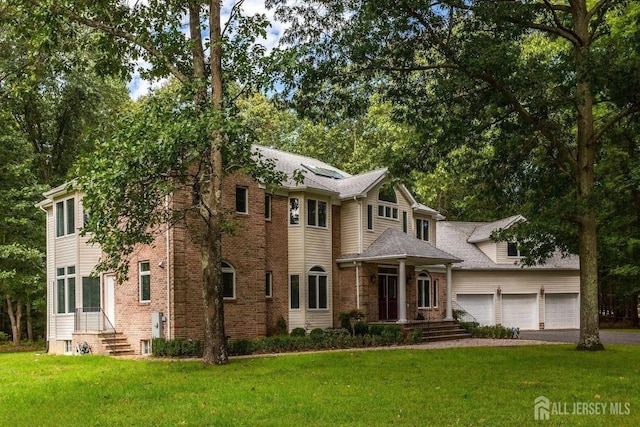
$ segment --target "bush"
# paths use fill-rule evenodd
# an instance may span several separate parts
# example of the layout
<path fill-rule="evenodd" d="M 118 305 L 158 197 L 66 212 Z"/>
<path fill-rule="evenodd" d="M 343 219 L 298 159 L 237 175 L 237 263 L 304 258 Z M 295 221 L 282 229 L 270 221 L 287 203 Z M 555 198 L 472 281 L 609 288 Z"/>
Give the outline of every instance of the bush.
<path fill-rule="evenodd" d="M 1 331 L 0 332 L 0 343 L 5 342 L 9 340 L 9 335 Z"/>
<path fill-rule="evenodd" d="M 246 339 L 238 339 L 229 341 L 228 350 L 229 355 L 246 355 L 254 353 L 256 347 L 253 341 Z"/>
<path fill-rule="evenodd" d="M 201 341 L 188 339 L 177 339 L 167 340 L 160 338 L 156 338 L 152 340 L 152 355 L 160 357 L 202 357 L 203 353 L 203 349 Z"/>
<path fill-rule="evenodd" d="M 348 312 L 344 312 L 339 314 L 339 318 L 341 325 L 341 327 L 350 331 L 353 332 L 352 328 L 355 323 L 365 318 L 364 313 L 355 309 Z"/>
<path fill-rule="evenodd" d="M 385 325 L 380 336 L 381 340 L 381 344 L 386 345 L 401 343 L 403 342 L 403 335 L 401 327 L 397 325 Z"/>
<path fill-rule="evenodd" d="M 280 316 L 276 323 L 276 326 L 275 331 L 276 335 L 282 334 L 286 334 L 287 332 L 287 323 L 283 316 Z"/>
<path fill-rule="evenodd" d="M 407 341 L 410 343 L 418 343 L 422 342 L 423 336 L 423 329 L 421 328 L 414 328 L 407 336 Z"/>
<path fill-rule="evenodd" d="M 478 326 L 471 331 L 472 335 L 477 338 L 486 338 L 507 339 L 512 338 L 513 334 L 512 329 L 502 326 Z"/>
<path fill-rule="evenodd" d="M 306 335 L 306 331 L 304 328 L 298 327 L 296 328 L 295 328 L 291 331 L 290 336 L 295 337 L 303 337 Z"/>
<path fill-rule="evenodd" d="M 373 325 L 369 325 L 369 334 L 373 336 L 381 336 L 384 329 L 384 325 L 380 324 L 371 324 Z"/>
<path fill-rule="evenodd" d="M 353 326 L 353 331 L 355 336 L 363 336 L 366 334 L 368 334 L 369 330 L 368 326 L 365 322 L 361 321 L 357 321 Z"/>
<path fill-rule="evenodd" d="M 324 337 L 326 334 L 324 329 L 320 328 L 316 328 L 311 331 L 310 330 L 309 336 L 313 339 L 324 338 Z"/>

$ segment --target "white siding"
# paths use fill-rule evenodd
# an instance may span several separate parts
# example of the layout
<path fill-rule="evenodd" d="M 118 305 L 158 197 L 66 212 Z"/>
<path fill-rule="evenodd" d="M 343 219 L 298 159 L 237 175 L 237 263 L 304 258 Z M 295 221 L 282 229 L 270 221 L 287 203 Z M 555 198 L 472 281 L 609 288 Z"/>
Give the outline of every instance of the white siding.
<path fill-rule="evenodd" d="M 74 314 L 60 314 L 56 316 L 56 323 L 55 340 L 71 340 L 74 329 Z"/>
<path fill-rule="evenodd" d="M 496 243 L 492 241 L 484 241 L 476 244 L 477 247 L 494 262 L 498 263 L 497 262 L 497 256 Z M 506 246 L 505 248 L 505 256 L 506 254 Z"/>
<path fill-rule="evenodd" d="M 367 204 L 362 201 L 349 200 L 342 202 L 340 210 L 341 214 L 340 230 L 341 236 L 341 254 L 353 254 L 361 252 L 359 245 L 359 237 L 364 232 L 360 229 L 365 229 L 364 233 L 371 233 L 371 231 L 366 231 L 367 221 Z M 359 205 L 361 205 L 363 211 L 361 224 L 358 222 L 359 212 Z M 374 219 L 374 228 L 375 226 L 375 217 Z"/>
<path fill-rule="evenodd" d="M 502 314 L 503 314 L 502 298 L 497 298 L 497 291 L 499 287 L 502 295 L 521 294 L 539 295 L 543 286 L 546 293 L 579 293 L 579 271 L 530 270 L 524 269 L 516 269 L 514 270 L 473 271 L 467 270 L 452 270 L 452 281 L 453 295 L 466 294 L 492 294 L 496 295 L 494 312 L 496 324 L 503 324 Z M 544 298 L 537 298 L 536 320 L 544 323 Z"/>
<path fill-rule="evenodd" d="M 396 220 L 378 216 L 378 193 L 383 184 L 381 183 L 369 192 L 366 198 L 362 199 L 362 227 L 366 229 L 366 205 L 371 204 L 374 208 L 373 216 L 374 216 L 374 232 L 365 232 L 363 236 L 363 251 L 388 228 L 394 228 L 402 231 L 402 211 L 408 211 L 408 234 L 415 236 L 415 225 L 410 201 L 406 199 L 403 193 L 396 188 L 395 192 L 398 204 L 394 205 L 381 202 L 388 206 L 398 207 L 398 217 Z"/>
<path fill-rule="evenodd" d="M 55 263 L 54 224 L 53 211 L 52 207 L 48 207 L 46 213 L 46 264 L 47 268 L 46 273 L 47 303 L 47 326 L 48 332 L 47 339 L 51 340 L 55 339 L 56 325 L 54 313 L 54 295 L 55 267 Z"/>

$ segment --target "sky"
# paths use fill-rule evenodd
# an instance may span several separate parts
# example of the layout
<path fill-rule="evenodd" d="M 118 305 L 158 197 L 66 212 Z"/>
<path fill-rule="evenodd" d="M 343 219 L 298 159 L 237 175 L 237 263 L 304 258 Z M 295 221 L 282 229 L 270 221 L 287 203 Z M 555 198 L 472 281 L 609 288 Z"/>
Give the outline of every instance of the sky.
<path fill-rule="evenodd" d="M 268 30 L 266 39 L 258 41 L 270 50 L 277 45 L 281 35 L 285 29 L 284 24 L 277 22 L 273 19 L 273 11 L 267 11 L 264 5 L 264 0 L 245 0 L 243 4 L 243 10 L 245 15 L 254 15 L 258 13 L 262 13 L 266 15 L 272 25 Z M 153 82 L 142 79 L 138 73 L 135 73 L 128 85 L 129 93 L 132 99 L 137 99 L 147 94 L 152 87 L 157 87 L 162 85 L 165 81 L 159 81 Z M 233 0 L 223 0 L 222 21 L 223 23 L 228 20 L 231 9 L 236 2 Z M 127 0 L 130 5 L 140 2 L 144 3 L 144 0 Z M 147 64 L 141 61 L 137 65 L 145 67 Z"/>

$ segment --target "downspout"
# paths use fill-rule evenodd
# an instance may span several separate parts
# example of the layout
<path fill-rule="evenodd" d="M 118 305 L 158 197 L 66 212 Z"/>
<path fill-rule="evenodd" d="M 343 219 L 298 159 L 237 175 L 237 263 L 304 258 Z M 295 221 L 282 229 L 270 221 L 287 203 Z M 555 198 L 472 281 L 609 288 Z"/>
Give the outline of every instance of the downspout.
<path fill-rule="evenodd" d="M 359 265 L 356 261 L 354 263 L 356 267 L 356 299 L 357 307 L 356 307 L 359 311 L 360 307 L 360 286 Z"/>
<path fill-rule="evenodd" d="M 171 338 L 171 276 L 170 272 L 171 268 L 170 255 L 170 222 L 171 221 L 167 220 L 166 225 L 166 284 L 167 282 L 166 292 L 166 336 L 169 341 Z M 165 201 L 167 209 L 169 208 L 169 195 L 165 196 Z"/>
<path fill-rule="evenodd" d="M 362 252 L 363 241 L 362 216 L 362 204 L 360 200 L 359 201 L 355 195 L 354 200 L 358 205 L 358 253 L 361 254 Z M 359 266 L 356 262 L 356 295 L 357 309 L 360 310 L 360 297 L 359 274 Z"/>

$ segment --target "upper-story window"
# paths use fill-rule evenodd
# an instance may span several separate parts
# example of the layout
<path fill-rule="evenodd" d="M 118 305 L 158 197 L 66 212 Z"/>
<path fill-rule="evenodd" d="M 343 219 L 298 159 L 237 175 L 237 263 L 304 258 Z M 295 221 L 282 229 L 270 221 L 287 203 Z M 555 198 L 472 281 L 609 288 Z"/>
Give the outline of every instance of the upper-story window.
<path fill-rule="evenodd" d="M 59 237 L 76 233 L 75 232 L 75 205 L 74 198 L 70 198 L 63 201 L 57 202 L 55 206 L 56 226 L 56 237 Z"/>
<path fill-rule="evenodd" d="M 403 231 L 404 233 L 408 233 L 408 213 L 407 211 L 403 211 L 402 214 L 402 221 Z"/>
<path fill-rule="evenodd" d="M 236 299 L 235 278 L 235 269 L 228 263 L 222 260 L 221 265 L 222 271 L 223 293 L 223 299 Z"/>
<path fill-rule="evenodd" d="M 248 212 L 248 189 L 245 187 L 236 187 L 236 213 L 240 213 L 247 214 Z"/>
<path fill-rule="evenodd" d="M 300 221 L 300 212 L 299 199 L 297 198 L 290 198 L 289 201 L 289 224 L 294 225 L 298 225 Z"/>
<path fill-rule="evenodd" d="M 371 205 L 367 205 L 367 230 L 371 230 L 370 231 L 374 229 L 373 210 L 373 206 Z"/>
<path fill-rule="evenodd" d="M 312 226 L 322 227 L 327 228 L 327 202 L 323 201 L 315 200 L 311 199 L 307 199 L 307 225 Z"/>
<path fill-rule="evenodd" d="M 519 248 L 519 246 L 517 242 L 508 242 L 507 245 L 507 256 L 516 258 L 515 257 L 519 258 L 523 256 Z"/>
<path fill-rule="evenodd" d="M 150 261 L 144 261 L 139 263 L 139 298 L 140 302 L 151 302 L 151 284 L 150 265 Z"/>
<path fill-rule="evenodd" d="M 421 240 L 427 241 L 431 240 L 429 238 L 429 220 L 425 219 L 416 219 L 416 237 Z"/>
<path fill-rule="evenodd" d="M 271 215 L 272 207 L 271 209 L 272 203 L 272 196 L 269 194 L 265 194 L 264 206 L 265 212 L 264 210 L 265 219 L 267 220 L 271 220 Z"/>
<path fill-rule="evenodd" d="M 398 219 L 398 208 L 388 204 L 397 204 L 397 199 L 395 191 L 392 185 L 388 184 L 380 188 L 378 195 L 378 201 L 380 202 L 378 205 L 378 216 L 381 217 L 393 219 Z"/>

